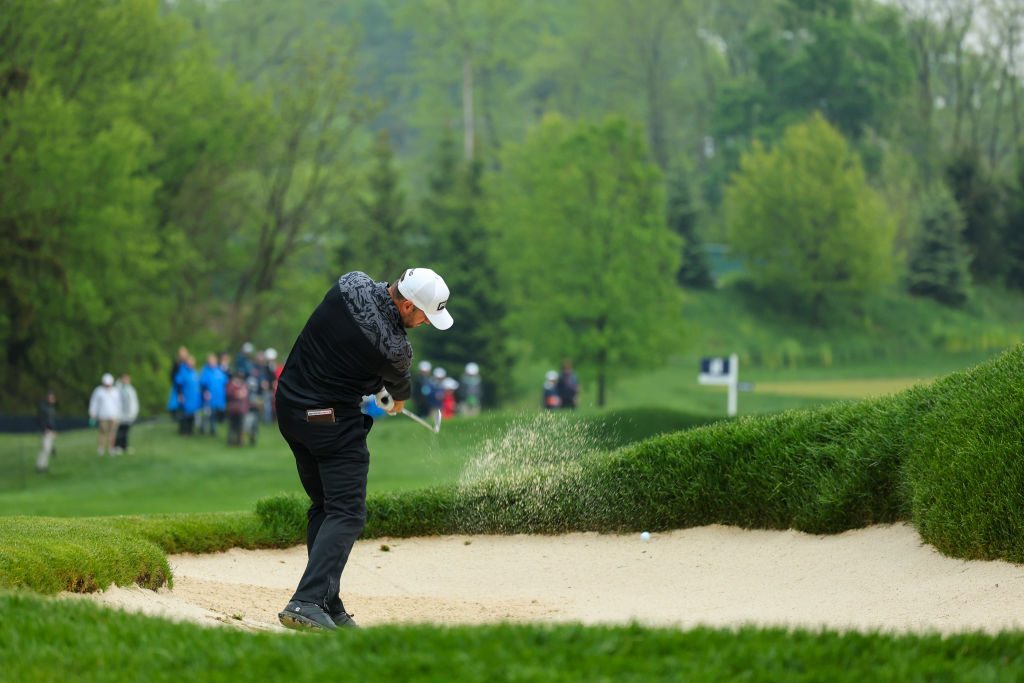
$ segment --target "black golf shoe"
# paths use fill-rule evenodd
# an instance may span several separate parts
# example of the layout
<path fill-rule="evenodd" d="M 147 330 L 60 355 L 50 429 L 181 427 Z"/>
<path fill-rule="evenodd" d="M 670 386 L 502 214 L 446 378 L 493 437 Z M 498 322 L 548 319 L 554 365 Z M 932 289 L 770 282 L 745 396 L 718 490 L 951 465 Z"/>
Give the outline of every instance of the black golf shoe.
<path fill-rule="evenodd" d="M 338 628 L 359 628 L 358 624 L 354 621 L 351 614 L 347 613 L 342 609 L 342 611 L 330 613 L 330 617 L 334 623 Z"/>
<path fill-rule="evenodd" d="M 335 630 L 337 626 L 331 616 L 317 604 L 297 601 L 293 600 L 289 602 L 283 611 L 278 614 L 280 623 L 287 628 L 299 630 Z"/>

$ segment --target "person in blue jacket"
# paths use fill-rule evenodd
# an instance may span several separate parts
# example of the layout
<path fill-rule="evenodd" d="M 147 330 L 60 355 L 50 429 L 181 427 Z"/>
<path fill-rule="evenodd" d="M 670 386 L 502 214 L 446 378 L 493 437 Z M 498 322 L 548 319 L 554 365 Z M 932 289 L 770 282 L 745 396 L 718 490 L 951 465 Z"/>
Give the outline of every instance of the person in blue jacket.
<path fill-rule="evenodd" d="M 201 392 L 198 373 L 195 367 L 195 360 L 193 356 L 188 356 L 185 363 L 181 365 L 175 379 L 175 386 L 178 396 L 180 420 L 179 425 L 179 434 L 192 436 L 196 417 L 202 406 Z"/>
<path fill-rule="evenodd" d="M 206 363 L 199 375 L 202 403 L 202 416 L 200 426 L 200 433 L 206 433 L 216 436 L 216 425 L 224 420 L 226 406 L 226 386 L 229 380 L 228 376 L 220 366 L 216 354 L 210 354 Z"/>

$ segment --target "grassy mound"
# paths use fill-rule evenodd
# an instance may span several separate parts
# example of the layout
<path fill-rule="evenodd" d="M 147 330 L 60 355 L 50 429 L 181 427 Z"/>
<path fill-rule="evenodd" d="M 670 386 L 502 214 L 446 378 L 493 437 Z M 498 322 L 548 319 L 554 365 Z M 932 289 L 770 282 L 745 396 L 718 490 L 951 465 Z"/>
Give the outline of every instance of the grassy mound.
<path fill-rule="evenodd" d="M 3 540 L 0 555 L 0 586 L 11 588 L 27 588 L 43 593 L 56 593 L 62 591 L 89 592 L 114 584 L 125 585 L 135 584 L 154 589 L 168 582 L 171 574 L 166 558 L 161 548 L 137 534 L 87 520 L 44 519 L 24 517 L 0 518 L 0 536 Z"/>
<path fill-rule="evenodd" d="M 1024 347 L 1018 347 L 989 362 L 932 384 L 883 398 L 719 423 L 656 437 L 608 453 L 595 446 L 600 441 L 560 424 L 538 422 L 512 431 L 483 458 L 486 465 L 478 476 L 463 478 L 458 486 L 371 498 L 367 535 L 419 535 L 431 533 L 550 533 L 573 530 L 621 531 L 666 529 L 720 523 L 759 528 L 792 528 L 814 533 L 832 533 L 873 523 L 910 519 L 927 541 L 953 556 L 1024 561 L 1024 510 L 1019 504 L 1024 484 L 1024 461 L 1020 458 L 1024 429 Z"/>
<path fill-rule="evenodd" d="M 1024 634 L 902 635 L 771 629 L 648 629 L 635 626 L 611 627 L 500 625 L 496 626 L 440 628 L 427 626 L 381 627 L 302 636 L 290 634 L 247 633 L 232 629 L 208 628 L 105 609 L 73 600 L 55 609 L 52 603 L 26 595 L 0 595 L 0 666 L 5 680 L 20 681 L 219 681 L 286 680 L 293 682 L 336 680 L 342 662 L 346 679 L 361 681 L 542 681 L 619 680 L 642 681 L 792 681 L 1019 680 L 1024 674 Z"/>
<path fill-rule="evenodd" d="M 965 558 L 1002 559 L 1024 563 L 1024 409 L 1024 346 L 967 372 L 955 374 L 934 385 L 933 391 L 913 395 L 921 405 L 921 414 L 910 433 L 903 470 L 911 518 L 924 539 L 945 553 Z"/>

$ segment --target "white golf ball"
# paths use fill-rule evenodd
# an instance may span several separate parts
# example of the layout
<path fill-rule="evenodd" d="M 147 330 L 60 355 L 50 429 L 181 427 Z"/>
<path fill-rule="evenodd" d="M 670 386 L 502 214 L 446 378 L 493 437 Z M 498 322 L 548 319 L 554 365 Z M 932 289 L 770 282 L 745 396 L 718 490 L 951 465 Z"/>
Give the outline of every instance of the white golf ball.
<path fill-rule="evenodd" d="M 650 532 L 645 531 L 643 532 L 642 532 L 640 536 L 641 540 L 646 541 L 650 540 L 651 536 Z"/>

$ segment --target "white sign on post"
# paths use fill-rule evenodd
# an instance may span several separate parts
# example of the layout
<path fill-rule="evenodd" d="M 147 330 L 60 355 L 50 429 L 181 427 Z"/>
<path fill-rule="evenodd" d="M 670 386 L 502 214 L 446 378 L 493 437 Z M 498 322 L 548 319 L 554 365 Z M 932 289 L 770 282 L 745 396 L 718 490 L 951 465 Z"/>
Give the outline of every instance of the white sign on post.
<path fill-rule="evenodd" d="M 738 391 L 739 387 L 738 374 L 739 359 L 737 354 L 731 354 L 728 358 L 720 357 L 706 357 L 701 359 L 701 371 L 698 378 L 699 385 L 726 385 L 728 389 L 728 396 L 727 413 L 729 417 L 736 417 L 738 410 Z"/>

